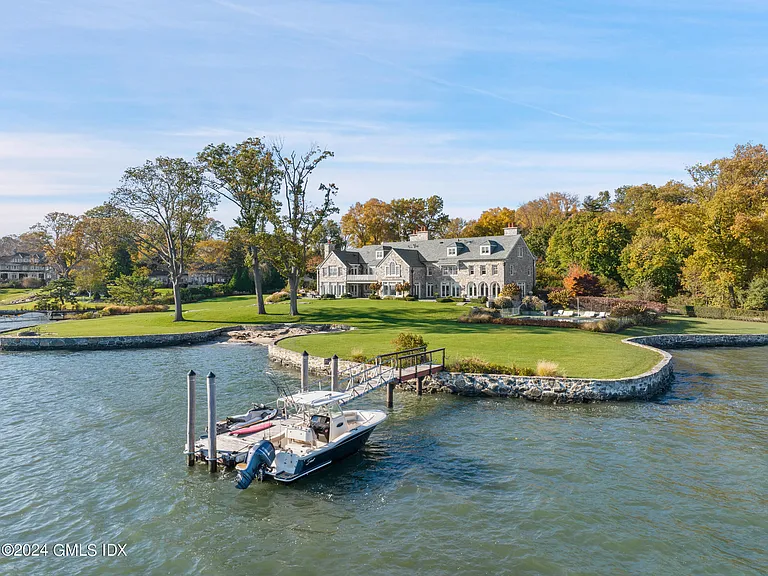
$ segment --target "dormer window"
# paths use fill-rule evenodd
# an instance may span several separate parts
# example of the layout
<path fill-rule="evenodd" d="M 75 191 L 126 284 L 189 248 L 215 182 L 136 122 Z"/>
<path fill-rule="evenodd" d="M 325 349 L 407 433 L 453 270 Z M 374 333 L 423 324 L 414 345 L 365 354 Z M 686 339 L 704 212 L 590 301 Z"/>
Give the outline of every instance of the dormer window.
<path fill-rule="evenodd" d="M 379 260 L 384 258 L 384 253 L 383 249 L 381 250 L 376 250 L 375 255 L 376 259 L 380 259 Z"/>
<path fill-rule="evenodd" d="M 490 245 L 484 245 L 486 246 L 481 246 L 480 251 L 482 255 L 490 255 L 491 253 L 491 249 Z"/>
<path fill-rule="evenodd" d="M 447 255 L 450 256 L 456 256 L 457 254 L 457 248 L 455 247 L 448 247 L 447 250 Z"/>

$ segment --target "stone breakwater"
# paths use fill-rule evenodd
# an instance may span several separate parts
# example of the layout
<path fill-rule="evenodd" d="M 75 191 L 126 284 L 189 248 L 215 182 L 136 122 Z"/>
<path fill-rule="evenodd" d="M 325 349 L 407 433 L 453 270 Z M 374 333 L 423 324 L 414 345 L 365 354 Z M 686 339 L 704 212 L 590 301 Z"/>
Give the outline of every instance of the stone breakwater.
<path fill-rule="evenodd" d="M 504 375 L 498 374 L 476 374 L 443 372 L 425 378 L 422 389 L 426 393 L 445 393 L 466 396 L 512 397 L 547 403 L 576 403 L 648 399 L 658 396 L 667 390 L 674 380 L 672 356 L 661 348 L 670 348 L 724 346 L 753 346 L 768 345 L 768 334 L 754 335 L 666 335 L 635 337 L 624 340 L 627 344 L 652 349 L 660 355 L 660 360 L 651 370 L 636 376 L 617 379 L 601 379 Z M 301 370 L 302 354 L 272 344 L 269 348 L 269 357 L 277 363 Z M 309 356 L 309 371 L 316 374 L 330 374 L 330 364 L 328 359 Z M 340 360 L 340 370 L 363 366 L 358 363 Z M 415 390 L 415 383 L 408 382 L 397 385 L 399 389 Z"/>
<path fill-rule="evenodd" d="M 350 330 L 349 326 L 334 324 L 313 325 L 307 324 L 272 324 L 270 325 L 262 325 L 244 326 L 229 332 L 230 342 L 235 342 L 268 345 L 276 341 L 287 337 L 302 336 L 311 334 L 336 332 Z"/>

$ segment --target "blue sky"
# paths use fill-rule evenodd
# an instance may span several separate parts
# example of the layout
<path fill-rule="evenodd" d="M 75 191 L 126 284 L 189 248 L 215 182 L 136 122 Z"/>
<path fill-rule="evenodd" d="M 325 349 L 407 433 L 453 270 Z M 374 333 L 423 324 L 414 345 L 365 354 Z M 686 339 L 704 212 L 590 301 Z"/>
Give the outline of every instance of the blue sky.
<path fill-rule="evenodd" d="M 337 153 L 318 174 L 320 180 L 337 182 L 341 210 L 359 199 L 440 194 L 450 214 L 470 218 L 495 205 L 515 206 L 552 190 L 586 195 L 625 184 L 685 179 L 684 166 L 727 155 L 736 143 L 768 141 L 768 3 L 763 0 L 610 0 L 497 2 L 384 0 L 364 2 L 209 0 L 57 0 L 4 3 L 0 34 L 0 234 L 20 233 L 52 209 L 79 213 L 106 200 L 126 168 L 158 155 L 191 156 L 209 142 L 236 142 L 250 136 L 281 137 L 288 148 L 305 149 L 312 141 Z M 229 225 L 232 209 L 222 204 L 218 216 Z"/>

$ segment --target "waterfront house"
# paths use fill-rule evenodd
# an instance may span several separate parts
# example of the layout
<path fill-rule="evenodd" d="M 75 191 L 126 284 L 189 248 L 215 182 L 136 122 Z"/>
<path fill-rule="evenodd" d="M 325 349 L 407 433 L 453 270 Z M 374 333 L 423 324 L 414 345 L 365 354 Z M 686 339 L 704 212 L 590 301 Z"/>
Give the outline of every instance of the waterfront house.
<path fill-rule="evenodd" d="M 523 294 L 531 293 L 535 282 L 536 260 L 515 226 L 508 226 L 501 236 L 443 239 L 432 239 L 428 231 L 414 232 L 406 242 L 393 242 L 341 250 L 330 244 L 326 245 L 324 258 L 317 271 L 317 284 L 319 293 L 339 296 L 346 293 L 356 297 L 365 297 L 371 293 L 370 284 L 381 283 L 380 296 L 398 295 L 397 284 L 410 283 L 410 294 L 419 298 L 454 297 L 496 297 L 505 284 L 514 283 L 520 286 Z"/>
<path fill-rule="evenodd" d="M 47 282 L 54 278 L 54 270 L 48 265 L 44 254 L 36 253 L 19 252 L 8 256 L 0 256 L 0 282 L 6 282 L 28 278 L 35 278 Z"/>

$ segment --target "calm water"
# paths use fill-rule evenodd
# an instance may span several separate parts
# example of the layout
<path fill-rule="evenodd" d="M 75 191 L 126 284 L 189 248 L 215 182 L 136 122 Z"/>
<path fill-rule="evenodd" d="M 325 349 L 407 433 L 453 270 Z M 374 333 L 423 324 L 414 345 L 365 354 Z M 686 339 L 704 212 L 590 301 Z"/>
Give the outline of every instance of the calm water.
<path fill-rule="evenodd" d="M 251 401 L 271 400 L 276 395 L 261 375 L 267 363 L 263 348 L 218 343 L 197 347 L 90 353 L 0 354 L 0 459 L 0 533 L 4 542 L 126 544 L 127 558 L 0 558 L 0 574 L 334 574 L 354 568 L 367 575 L 411 572 L 421 574 L 758 574 L 768 572 L 767 448 L 768 354 L 764 348 L 676 352 L 677 384 L 659 402 L 550 407 L 519 401 L 396 394 L 396 408 L 362 453 L 294 485 L 255 484 L 245 492 L 233 489 L 231 472 L 211 477 L 201 465 L 191 470 L 184 465 L 185 373 L 190 367 L 203 374 L 212 368 L 218 375 L 220 415 L 241 411 Z M 361 405 L 383 406 L 381 392 L 361 400 Z M 295 384 L 294 374 L 275 370 L 284 382 Z M 197 427 L 203 427 L 203 400 Z"/>

